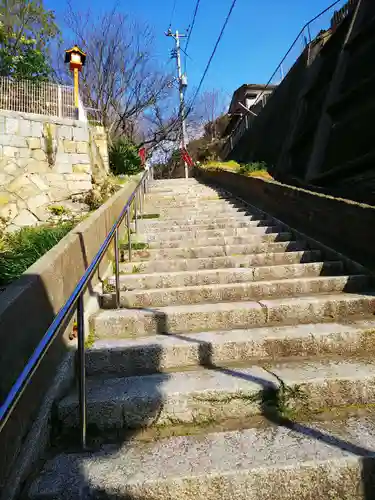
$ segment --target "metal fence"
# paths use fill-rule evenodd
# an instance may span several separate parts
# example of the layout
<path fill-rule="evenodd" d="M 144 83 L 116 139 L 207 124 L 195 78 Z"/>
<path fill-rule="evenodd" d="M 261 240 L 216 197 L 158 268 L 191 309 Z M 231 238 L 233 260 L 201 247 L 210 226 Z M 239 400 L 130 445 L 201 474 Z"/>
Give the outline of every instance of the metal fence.
<path fill-rule="evenodd" d="M 16 81 L 6 77 L 0 77 L 0 109 L 4 110 L 54 116 L 62 118 L 76 118 L 73 87 L 69 86 L 60 85 L 48 82 L 36 82 L 29 80 Z"/>

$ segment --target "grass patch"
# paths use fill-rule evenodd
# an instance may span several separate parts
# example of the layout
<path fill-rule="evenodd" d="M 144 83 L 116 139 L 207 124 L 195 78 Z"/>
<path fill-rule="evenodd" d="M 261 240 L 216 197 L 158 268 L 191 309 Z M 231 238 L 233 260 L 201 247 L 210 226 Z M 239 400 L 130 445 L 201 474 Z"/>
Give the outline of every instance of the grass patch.
<path fill-rule="evenodd" d="M 196 400 L 217 404 L 228 404 L 234 401 L 239 400 L 246 401 L 249 405 L 258 404 L 260 409 L 260 414 L 272 422 L 290 421 L 295 420 L 300 413 L 304 414 L 309 411 L 308 406 L 308 394 L 298 385 L 288 386 L 278 375 L 264 367 L 263 368 L 277 380 L 278 385 L 267 387 L 255 393 L 246 393 L 239 391 L 233 394 L 229 394 L 214 396 L 195 396 Z"/>
<path fill-rule="evenodd" d="M 245 164 L 240 164 L 234 161 L 224 162 L 209 162 L 201 167 L 208 170 L 214 170 L 219 169 L 228 171 L 236 173 L 250 177 L 259 177 L 265 179 L 272 180 L 273 178 L 268 171 L 268 167 L 266 163 L 262 161 L 260 162 L 253 162 Z"/>
<path fill-rule="evenodd" d="M 152 214 L 143 214 L 138 216 L 137 218 L 140 219 L 155 219 L 160 218 L 160 214 L 150 213 Z"/>
<path fill-rule="evenodd" d="M 89 349 L 92 348 L 95 342 L 95 335 L 93 330 L 91 329 L 90 328 L 88 336 L 86 337 L 84 347 L 85 345 L 85 349 Z"/>
<path fill-rule="evenodd" d="M 150 246 L 146 243 L 140 242 L 132 242 L 131 244 L 131 248 L 134 250 L 142 250 L 150 248 L 148 247 Z M 129 248 L 129 243 L 123 243 L 121 246 L 123 250 L 128 250 Z"/>
<path fill-rule="evenodd" d="M 1 238 L 0 257 L 0 285 L 7 285 L 21 276 L 28 268 L 53 247 L 77 224 L 75 219 L 70 221 L 60 222 L 54 225 L 50 224 L 34 227 L 25 227 L 13 233 L 6 234 Z"/>
<path fill-rule="evenodd" d="M 132 269 L 132 273 L 134 274 L 141 273 L 142 269 L 143 268 L 139 265 L 134 265 Z"/>
<path fill-rule="evenodd" d="M 212 161 L 202 165 L 202 168 L 212 169 L 213 168 L 217 168 L 232 171 L 236 171 L 240 168 L 240 164 L 234 161 L 221 162 L 217 161 Z"/>

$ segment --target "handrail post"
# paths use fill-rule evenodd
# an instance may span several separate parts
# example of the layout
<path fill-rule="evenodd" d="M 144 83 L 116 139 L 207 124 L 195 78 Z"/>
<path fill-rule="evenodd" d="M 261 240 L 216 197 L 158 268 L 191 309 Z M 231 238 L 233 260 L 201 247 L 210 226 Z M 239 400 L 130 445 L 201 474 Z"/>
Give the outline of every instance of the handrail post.
<path fill-rule="evenodd" d="M 143 187 L 143 183 L 141 183 L 140 188 L 138 191 L 138 197 L 140 210 L 140 214 L 142 217 L 143 213 L 143 193 L 142 195 Z"/>
<path fill-rule="evenodd" d="M 138 233 L 138 217 L 137 200 L 137 193 L 134 197 L 133 204 L 134 202 L 134 213 L 135 229 L 135 233 Z"/>
<path fill-rule="evenodd" d="M 120 265 L 119 264 L 119 235 L 118 226 L 115 231 L 114 238 L 115 261 L 115 275 L 116 297 L 116 308 L 119 309 L 120 307 L 120 282 L 119 269 Z"/>
<path fill-rule="evenodd" d="M 84 308 L 83 291 L 78 299 L 77 306 L 77 327 L 78 331 L 77 335 L 78 339 L 78 365 L 79 387 L 79 415 L 80 435 L 82 448 L 86 450 L 87 428 L 87 419 L 86 396 L 86 380 L 85 357 L 85 335 L 84 312 Z"/>
<path fill-rule="evenodd" d="M 128 257 L 130 263 L 132 259 L 131 236 L 130 209 L 128 206 L 126 214 L 127 224 L 128 243 Z"/>

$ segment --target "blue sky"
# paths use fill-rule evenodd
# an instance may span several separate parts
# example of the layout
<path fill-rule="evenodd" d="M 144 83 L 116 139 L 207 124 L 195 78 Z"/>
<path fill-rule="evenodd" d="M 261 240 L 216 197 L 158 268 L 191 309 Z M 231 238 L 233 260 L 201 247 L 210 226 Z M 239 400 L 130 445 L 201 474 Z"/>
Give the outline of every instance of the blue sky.
<path fill-rule="evenodd" d="M 236 6 L 205 81 L 205 89 L 217 88 L 230 95 L 243 83 L 265 83 L 269 78 L 302 26 L 331 3 L 330 0 L 237 0 Z M 188 74 L 190 87 L 197 86 L 231 4 L 233 0 L 201 0 L 196 22 L 192 35 L 188 51 L 192 59 L 188 61 Z M 119 0 L 120 9 L 150 24 L 156 36 L 156 48 L 161 63 L 167 63 L 173 40 L 164 36 L 164 31 L 168 29 L 174 0 Z M 196 0 L 176 0 L 176 7 L 172 22 L 172 30 L 185 31 L 191 20 Z M 80 8 L 90 7 L 92 12 L 100 12 L 114 5 L 115 1 L 89 0 L 80 0 Z M 58 20 L 62 18 L 65 3 L 57 0 L 45 0 L 46 6 L 56 11 Z M 330 13 L 313 26 L 316 31 L 329 24 Z M 296 52 L 289 57 L 289 63 L 296 56 Z M 302 48 L 302 40 L 296 49 Z M 342 1 L 339 6 L 346 2 Z"/>

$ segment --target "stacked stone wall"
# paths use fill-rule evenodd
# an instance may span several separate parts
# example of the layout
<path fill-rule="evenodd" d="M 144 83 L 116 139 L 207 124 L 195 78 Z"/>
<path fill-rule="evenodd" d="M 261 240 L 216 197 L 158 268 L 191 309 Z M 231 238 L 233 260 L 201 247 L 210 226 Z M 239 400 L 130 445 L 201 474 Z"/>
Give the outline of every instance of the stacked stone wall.
<path fill-rule="evenodd" d="M 72 120 L 15 112 L 0 112 L 0 216 L 10 230 L 25 226 L 36 224 L 47 219 L 49 215 L 48 208 L 51 204 L 57 204 L 78 195 L 83 195 L 92 189 L 93 172 L 102 176 L 108 174 L 108 156 L 106 134 L 103 127 L 90 127 L 88 123 Z"/>

